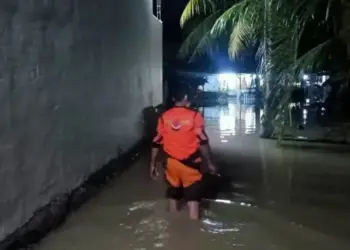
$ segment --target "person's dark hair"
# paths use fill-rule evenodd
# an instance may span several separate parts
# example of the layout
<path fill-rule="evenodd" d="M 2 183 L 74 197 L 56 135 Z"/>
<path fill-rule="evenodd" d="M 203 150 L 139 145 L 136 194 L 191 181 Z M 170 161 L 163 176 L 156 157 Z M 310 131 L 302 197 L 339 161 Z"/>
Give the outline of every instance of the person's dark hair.
<path fill-rule="evenodd" d="M 189 87 L 185 84 L 180 84 L 174 89 L 173 98 L 175 102 L 178 102 L 183 101 L 186 95 L 190 98 L 190 91 Z"/>

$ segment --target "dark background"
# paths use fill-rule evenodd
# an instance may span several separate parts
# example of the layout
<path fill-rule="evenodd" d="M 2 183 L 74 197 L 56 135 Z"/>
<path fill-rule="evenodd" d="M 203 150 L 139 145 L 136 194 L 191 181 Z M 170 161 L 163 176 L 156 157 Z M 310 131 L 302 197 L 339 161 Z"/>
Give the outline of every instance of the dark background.
<path fill-rule="evenodd" d="M 188 0 L 174 0 L 176 1 L 163 0 L 162 5 L 163 36 L 163 55 L 165 68 L 178 69 L 182 70 L 219 72 L 222 71 L 247 72 L 255 72 L 257 63 L 255 59 L 255 55 L 256 49 L 254 48 L 245 51 L 240 59 L 233 61 L 228 57 L 227 48 L 228 40 L 224 39 L 220 44 L 219 48 L 209 52 L 202 56 L 197 58 L 195 62 L 190 64 L 186 61 L 177 59 L 177 55 L 178 51 L 185 37 L 180 27 L 179 22 L 182 12 L 187 4 Z"/>

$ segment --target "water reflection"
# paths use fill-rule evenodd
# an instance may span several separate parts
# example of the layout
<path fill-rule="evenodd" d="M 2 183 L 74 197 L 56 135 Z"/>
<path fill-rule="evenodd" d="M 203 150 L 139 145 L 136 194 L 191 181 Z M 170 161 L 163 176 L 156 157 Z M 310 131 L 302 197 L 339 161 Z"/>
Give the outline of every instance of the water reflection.
<path fill-rule="evenodd" d="M 147 176 L 147 166 L 149 157 L 143 157 L 140 162 L 128 171 L 112 186 L 104 191 L 99 199 L 93 199 L 90 204 L 70 218 L 63 229 L 51 235 L 38 249 L 49 250 L 74 249 L 78 250 L 113 249 L 137 250 L 156 249 L 201 249 L 205 250 L 218 249 L 223 250 L 235 248 L 250 249 L 332 249 L 350 249 L 349 244 L 343 245 L 335 236 L 348 240 L 349 222 L 350 175 L 348 149 L 333 148 L 334 152 L 326 151 L 319 148 L 313 151 L 309 145 L 295 147 L 290 141 L 290 147 L 277 148 L 274 141 L 260 139 L 256 136 L 236 136 L 256 134 L 262 112 L 259 107 L 229 102 L 227 106 L 215 107 L 206 107 L 199 110 L 204 114 L 209 132 L 218 133 L 212 139 L 211 145 L 219 168 L 230 177 L 230 187 L 215 199 L 211 200 L 209 209 L 204 211 L 203 220 L 197 223 L 188 220 L 186 208 L 179 214 L 166 213 L 166 204 L 160 183 L 150 182 Z M 232 135 L 237 137 L 228 143 L 228 138 Z M 331 208 L 334 204 L 337 208 L 334 212 Z M 326 209 L 320 209 L 326 203 Z M 338 208 L 345 207 L 345 212 Z"/>
<path fill-rule="evenodd" d="M 206 107 L 202 108 L 201 110 L 206 121 L 207 127 L 212 127 L 219 128 L 220 133 L 220 137 L 222 140 L 222 142 L 227 142 L 225 136 L 239 135 L 246 134 L 253 134 L 257 133 L 257 129 L 259 125 L 262 110 L 253 105 L 246 105 L 238 103 L 235 101 L 229 101 L 228 105 L 224 106 Z"/>
<path fill-rule="evenodd" d="M 303 109 L 303 124 L 306 125 L 308 116 L 308 112 L 307 109 Z"/>

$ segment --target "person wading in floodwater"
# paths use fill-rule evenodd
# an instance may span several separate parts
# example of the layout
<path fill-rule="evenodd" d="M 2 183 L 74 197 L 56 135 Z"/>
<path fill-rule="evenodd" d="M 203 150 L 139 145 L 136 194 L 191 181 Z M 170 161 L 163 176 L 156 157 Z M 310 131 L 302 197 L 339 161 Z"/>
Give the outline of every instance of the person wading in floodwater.
<path fill-rule="evenodd" d="M 156 179 L 159 174 L 156 164 L 156 159 L 161 147 L 167 156 L 165 176 L 168 184 L 166 195 L 169 200 L 169 211 L 178 211 L 180 199 L 184 198 L 188 205 L 190 218 L 196 220 L 200 219 L 200 202 L 203 197 L 202 181 L 202 174 L 200 170 L 203 161 L 203 157 L 207 161 L 207 165 L 210 171 L 215 173 L 216 169 L 211 160 L 209 142 L 204 130 L 204 120 L 202 115 L 197 111 L 190 109 L 189 93 L 189 89 L 184 86 L 178 88 L 173 98 L 176 105 L 161 115 L 158 121 L 157 130 L 157 134 L 153 141 L 150 169 L 150 174 L 152 179 Z"/>

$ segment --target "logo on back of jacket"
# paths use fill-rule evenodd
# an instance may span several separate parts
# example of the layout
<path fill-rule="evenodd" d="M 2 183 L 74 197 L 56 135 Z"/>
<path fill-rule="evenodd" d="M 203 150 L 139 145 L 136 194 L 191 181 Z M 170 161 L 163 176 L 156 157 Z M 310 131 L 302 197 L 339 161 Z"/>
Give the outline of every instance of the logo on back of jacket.
<path fill-rule="evenodd" d="M 171 130 L 179 131 L 182 127 L 190 124 L 191 122 L 191 121 L 187 119 L 183 119 L 175 118 L 176 119 L 167 120 L 166 123 L 173 129 Z"/>

